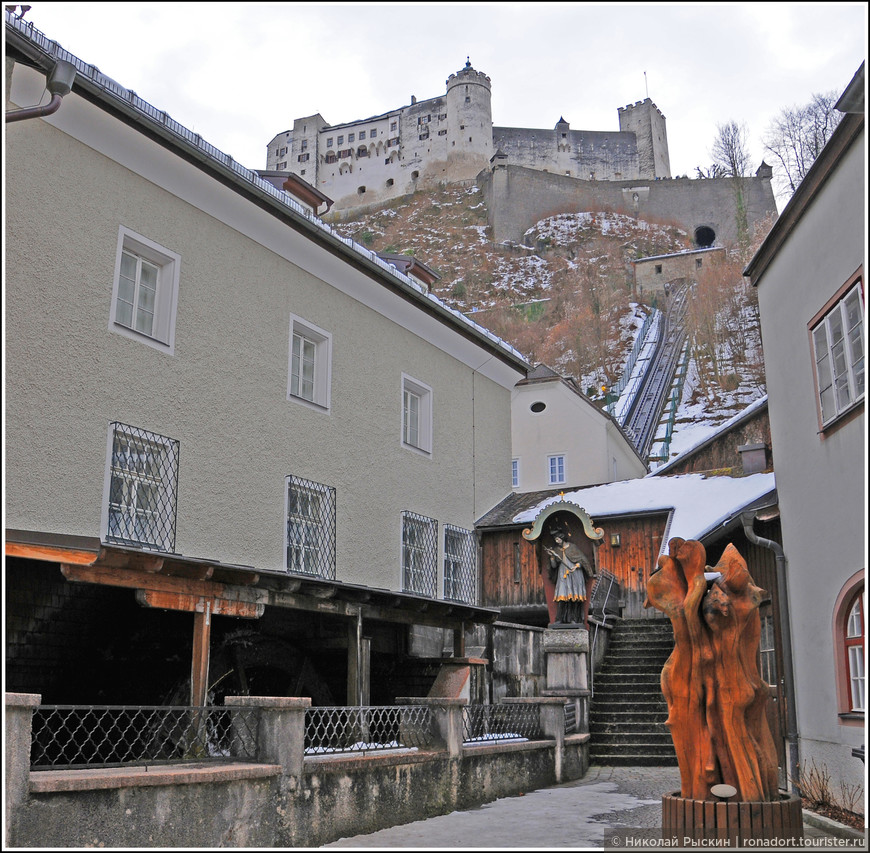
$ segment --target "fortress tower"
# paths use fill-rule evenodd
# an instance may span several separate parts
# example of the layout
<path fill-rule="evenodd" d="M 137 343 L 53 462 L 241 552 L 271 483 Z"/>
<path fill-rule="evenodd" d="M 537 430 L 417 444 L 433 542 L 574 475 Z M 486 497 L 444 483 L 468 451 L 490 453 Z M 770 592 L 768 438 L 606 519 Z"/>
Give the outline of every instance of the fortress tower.
<path fill-rule="evenodd" d="M 491 95 L 491 82 L 489 77 L 473 68 L 468 60 L 464 68 L 449 77 L 446 82 L 448 159 L 448 174 L 467 174 L 471 178 L 488 166 L 493 150 Z"/>
<path fill-rule="evenodd" d="M 620 130 L 635 134 L 637 141 L 638 163 L 640 176 L 650 178 L 671 178 L 665 117 L 650 99 L 646 99 L 618 109 Z"/>

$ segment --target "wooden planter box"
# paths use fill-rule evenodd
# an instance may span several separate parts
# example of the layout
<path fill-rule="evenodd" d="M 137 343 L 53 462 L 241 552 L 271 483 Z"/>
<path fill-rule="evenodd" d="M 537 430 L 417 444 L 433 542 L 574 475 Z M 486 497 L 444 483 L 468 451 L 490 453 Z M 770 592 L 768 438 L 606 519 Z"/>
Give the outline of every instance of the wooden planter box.
<path fill-rule="evenodd" d="M 679 839 L 729 839 L 729 847 L 742 844 L 748 839 L 790 840 L 803 838 L 803 824 L 801 800 L 797 795 L 780 792 L 780 801 L 766 802 L 749 802 L 693 800 L 681 797 L 679 792 L 662 795 L 662 825 L 663 837 L 675 837 Z M 792 846 L 798 846 L 800 841 L 792 841 Z"/>

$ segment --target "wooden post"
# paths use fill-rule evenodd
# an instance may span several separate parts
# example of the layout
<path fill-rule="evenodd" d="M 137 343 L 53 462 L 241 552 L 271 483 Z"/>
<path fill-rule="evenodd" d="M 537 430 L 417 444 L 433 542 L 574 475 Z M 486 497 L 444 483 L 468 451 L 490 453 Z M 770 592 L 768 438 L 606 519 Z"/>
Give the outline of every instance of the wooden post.
<path fill-rule="evenodd" d="M 348 625 L 347 691 L 347 705 L 364 706 L 370 703 L 370 652 L 371 642 L 369 638 L 364 638 L 362 634 L 362 614 L 358 611 L 355 621 Z"/>
<path fill-rule="evenodd" d="M 198 707 L 206 705 L 207 699 L 210 646 L 211 614 L 211 602 L 204 599 L 202 610 L 194 611 L 194 623 L 191 680 L 191 706 Z"/>

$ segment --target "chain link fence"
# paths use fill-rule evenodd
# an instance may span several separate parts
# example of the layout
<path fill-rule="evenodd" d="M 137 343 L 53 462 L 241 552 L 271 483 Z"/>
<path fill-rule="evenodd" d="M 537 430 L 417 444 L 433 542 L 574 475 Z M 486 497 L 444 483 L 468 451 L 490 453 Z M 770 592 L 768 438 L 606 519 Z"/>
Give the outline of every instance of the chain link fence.
<path fill-rule="evenodd" d="M 505 704 L 503 705 L 474 705 L 463 708 L 463 732 L 465 745 L 508 740 L 535 740 L 543 738 L 540 715 L 540 706 L 536 704 Z"/>
<path fill-rule="evenodd" d="M 31 749 L 31 770 L 45 770 L 188 762 L 256 760 L 260 713 L 258 708 L 143 706 L 101 706 L 41 705 L 33 714 Z"/>
<path fill-rule="evenodd" d="M 433 744 L 431 708 L 423 706 L 367 706 L 363 707 L 323 707 L 311 708 L 306 711 L 305 736 L 305 755 L 313 755 L 340 752 L 364 752 L 394 749 L 425 749 Z"/>

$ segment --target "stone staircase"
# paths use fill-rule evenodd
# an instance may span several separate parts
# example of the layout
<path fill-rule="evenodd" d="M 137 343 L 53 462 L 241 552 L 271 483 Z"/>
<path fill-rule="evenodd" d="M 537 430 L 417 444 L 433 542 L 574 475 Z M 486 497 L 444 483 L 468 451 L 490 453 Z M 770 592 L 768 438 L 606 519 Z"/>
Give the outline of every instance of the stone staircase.
<path fill-rule="evenodd" d="M 677 763 L 670 733 L 666 725 L 668 710 L 660 689 L 661 670 L 674 647 L 672 627 L 668 619 L 632 619 L 619 622 L 613 629 L 607 654 L 602 664 L 594 674 L 592 702 L 590 708 L 590 762 L 595 765 L 614 766 L 671 766 Z"/>

